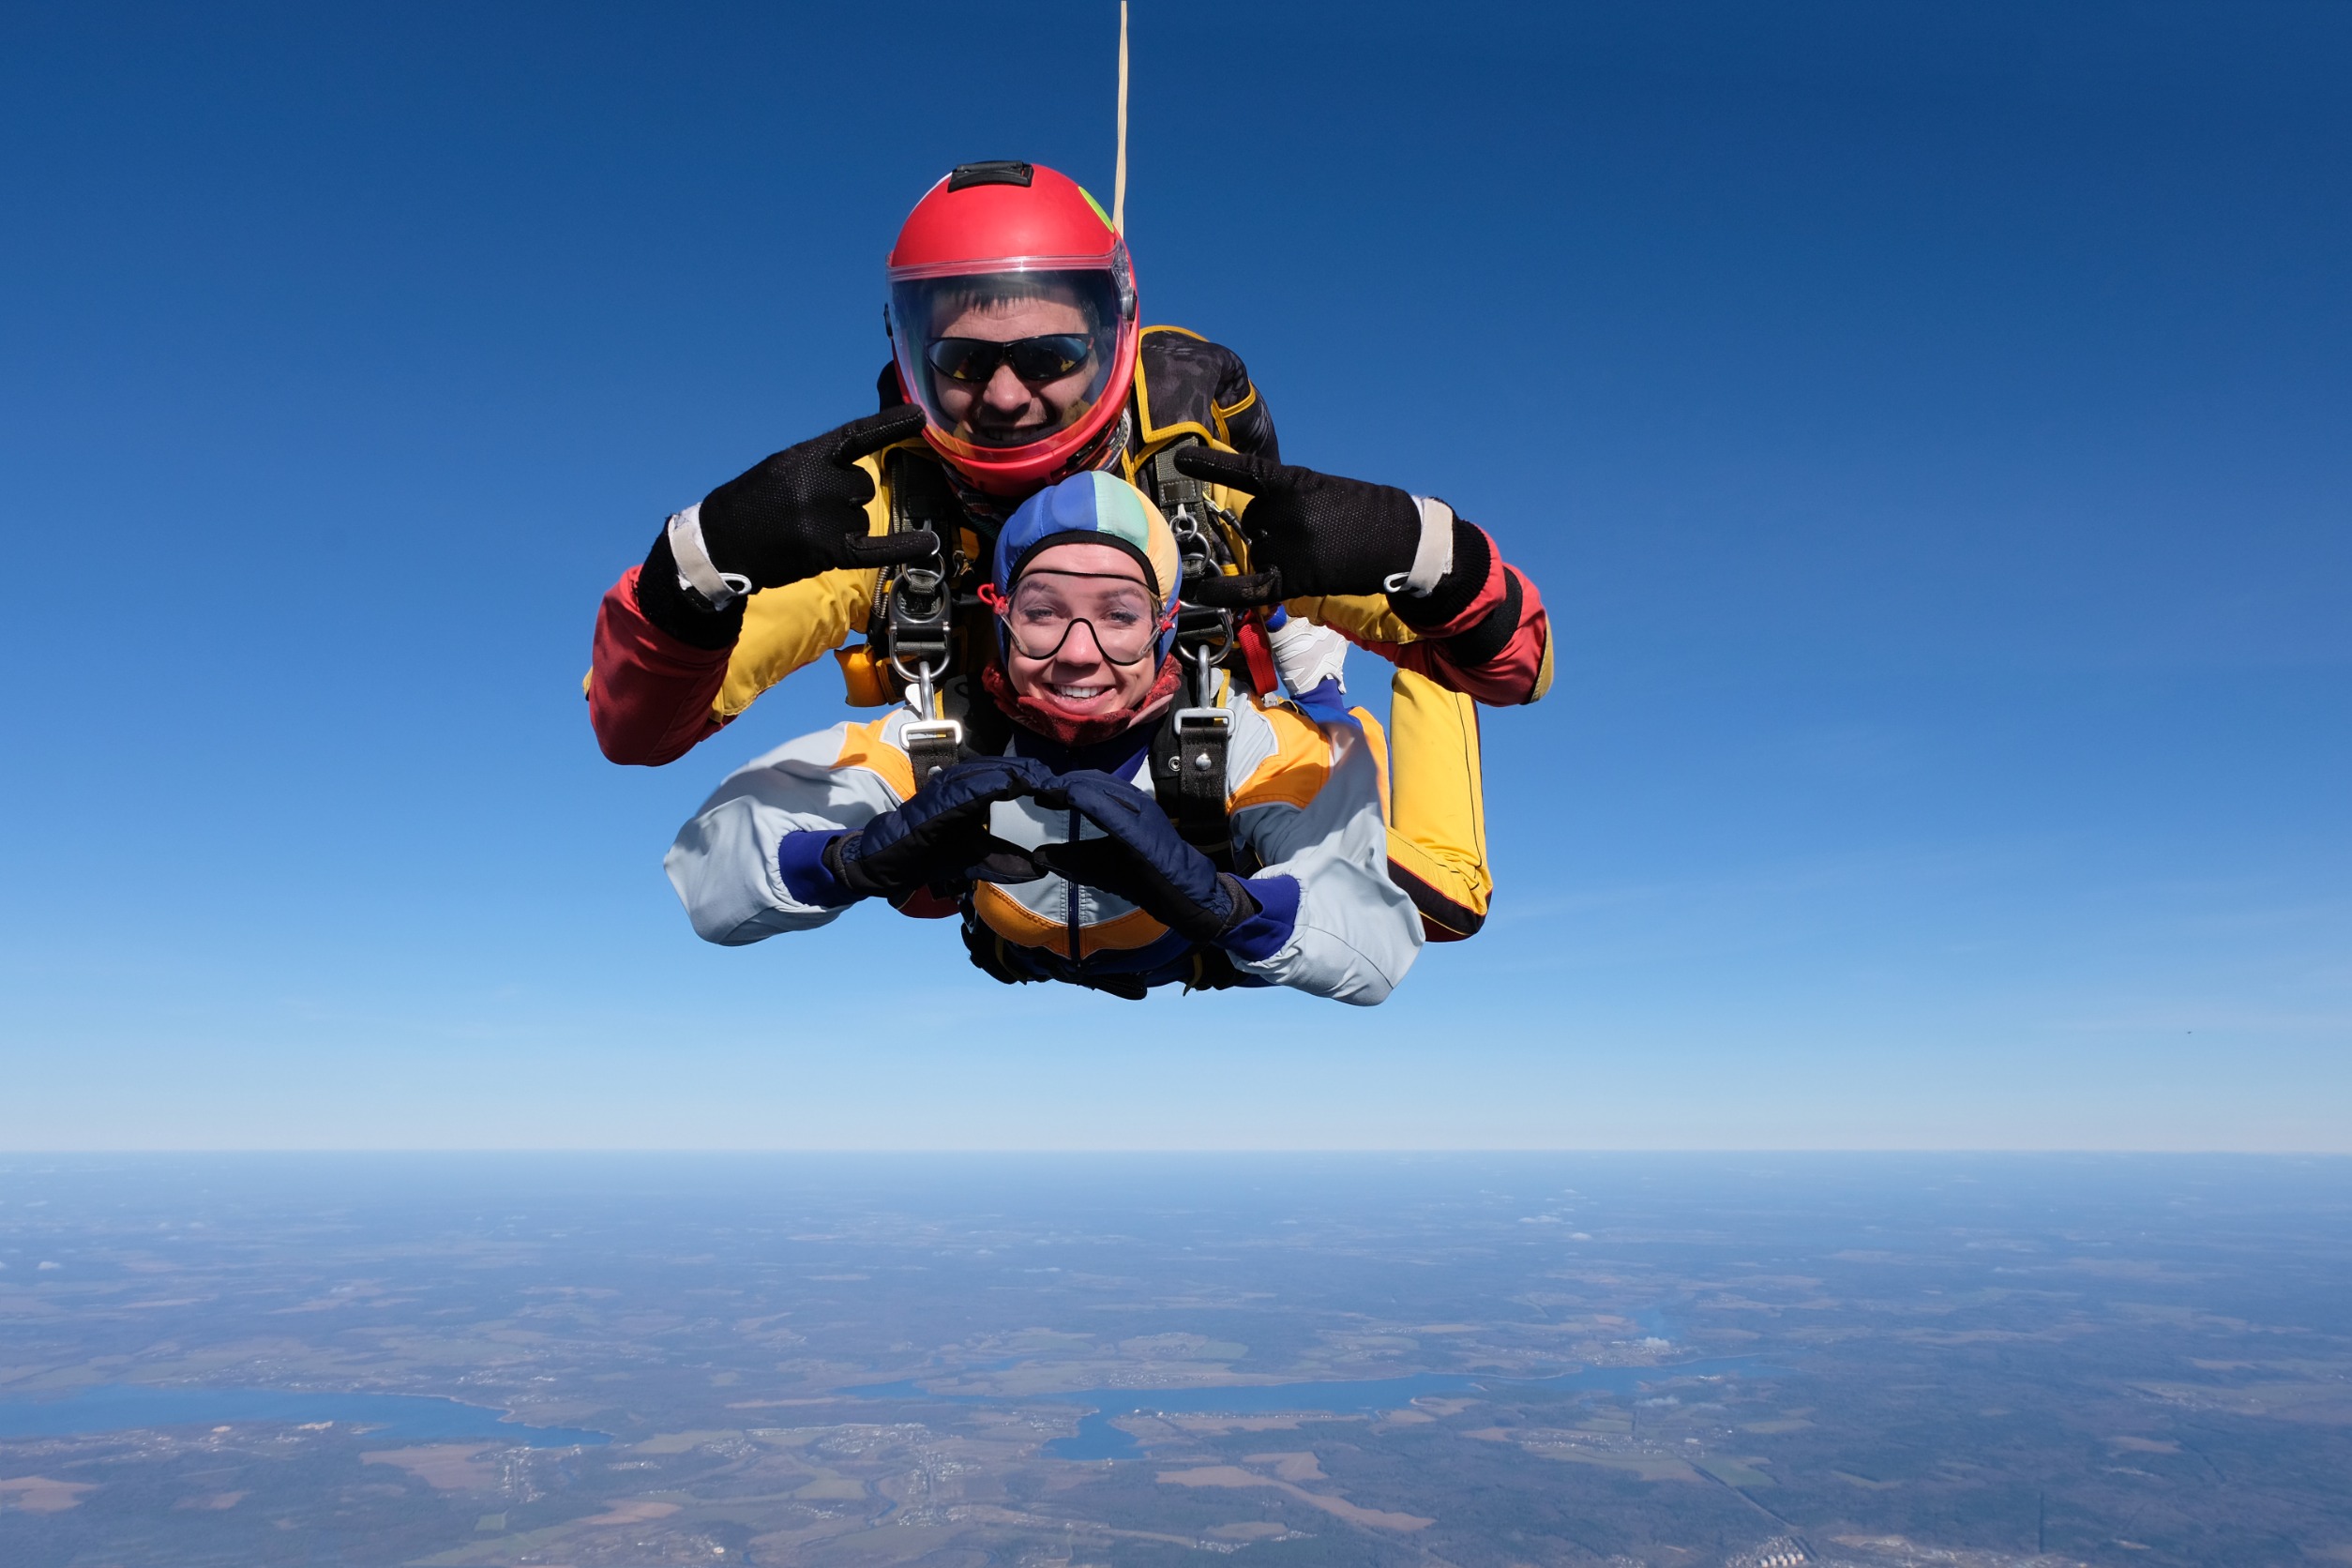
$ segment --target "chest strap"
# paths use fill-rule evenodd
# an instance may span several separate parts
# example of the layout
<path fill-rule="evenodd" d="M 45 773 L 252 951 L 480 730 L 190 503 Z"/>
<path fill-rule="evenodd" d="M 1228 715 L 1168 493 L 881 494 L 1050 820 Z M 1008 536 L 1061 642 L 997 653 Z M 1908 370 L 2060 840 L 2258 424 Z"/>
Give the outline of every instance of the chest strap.
<path fill-rule="evenodd" d="M 1161 723 L 1151 745 L 1149 759 L 1154 794 L 1184 839 L 1210 858 L 1220 871 L 1247 874 L 1237 870 L 1228 809 L 1227 780 L 1232 716 L 1222 707 L 1176 708 Z"/>
<path fill-rule="evenodd" d="M 884 461 L 892 533 L 927 532 L 937 540 L 932 557 L 879 577 L 868 639 L 879 641 L 886 664 L 910 688 L 908 702 L 915 716 L 900 731 L 918 790 L 937 772 L 953 765 L 965 751 L 965 730 L 952 710 L 942 714 L 936 699 L 954 664 L 954 622 L 958 580 L 969 569 L 955 547 L 962 510 L 938 466 L 906 448 L 890 451 Z"/>

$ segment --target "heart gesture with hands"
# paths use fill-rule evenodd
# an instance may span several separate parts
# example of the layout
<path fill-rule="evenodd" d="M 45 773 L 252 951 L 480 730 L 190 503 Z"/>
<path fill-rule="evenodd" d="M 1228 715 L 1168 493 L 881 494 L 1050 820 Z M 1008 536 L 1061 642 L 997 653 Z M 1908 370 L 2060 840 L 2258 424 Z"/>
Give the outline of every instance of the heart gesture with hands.
<path fill-rule="evenodd" d="M 1134 785 L 1094 769 L 1057 776 L 1035 759 L 1008 756 L 970 760 L 939 771 L 904 805 L 832 841 L 823 861 L 842 888 L 854 896 L 897 899 L 922 887 L 975 880 L 1014 883 L 1049 873 L 1106 891 L 1135 905 L 1192 942 L 1213 942 L 1259 908 L 1239 878 L 1218 871 L 1209 857 L 1184 838 L 1154 798 Z M 1054 811 L 1073 811 L 1103 835 L 1024 850 L 991 835 L 988 819 L 995 804 L 1025 797 Z"/>

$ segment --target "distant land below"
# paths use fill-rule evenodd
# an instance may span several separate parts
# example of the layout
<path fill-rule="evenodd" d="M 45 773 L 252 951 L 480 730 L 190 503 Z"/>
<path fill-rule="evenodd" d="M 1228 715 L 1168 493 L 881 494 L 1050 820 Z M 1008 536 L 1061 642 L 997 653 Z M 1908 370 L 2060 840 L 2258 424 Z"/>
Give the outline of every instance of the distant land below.
<path fill-rule="evenodd" d="M 1542 1564 L 1542 1568 L 2296 1564 L 2352 1556 L 2352 1160 L 2312 1157 L 2038 1155 L 0 1155 L 0 1560 L 11 1567 L 726 1561 L 837 1568 L 889 1562 L 1179 1562 L 1207 1551 L 1299 1564 Z"/>

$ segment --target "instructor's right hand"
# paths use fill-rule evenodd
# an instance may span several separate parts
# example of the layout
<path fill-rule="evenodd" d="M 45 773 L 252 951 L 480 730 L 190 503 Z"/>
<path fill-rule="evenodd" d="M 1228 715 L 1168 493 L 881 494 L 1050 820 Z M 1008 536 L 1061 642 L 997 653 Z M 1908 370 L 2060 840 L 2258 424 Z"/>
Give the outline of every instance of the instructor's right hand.
<path fill-rule="evenodd" d="M 910 405 L 869 415 L 776 454 L 709 493 L 701 504 L 700 520 L 704 548 L 719 572 L 746 577 L 755 589 L 774 588 L 837 568 L 867 568 L 906 564 L 929 554 L 934 547 L 929 535 L 918 533 L 868 536 L 867 508 L 876 493 L 873 482 L 856 461 L 918 433 L 925 424 L 922 411 Z"/>

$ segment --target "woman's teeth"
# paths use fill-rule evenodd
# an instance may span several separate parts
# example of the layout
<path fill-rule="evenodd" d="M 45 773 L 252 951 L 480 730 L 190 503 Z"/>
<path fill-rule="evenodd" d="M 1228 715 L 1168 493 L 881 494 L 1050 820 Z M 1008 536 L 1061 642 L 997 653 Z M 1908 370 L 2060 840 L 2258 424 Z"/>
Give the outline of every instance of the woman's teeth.
<path fill-rule="evenodd" d="M 1048 686 L 1055 695 L 1067 701 L 1089 701 L 1103 695 L 1110 689 L 1108 686 Z"/>

